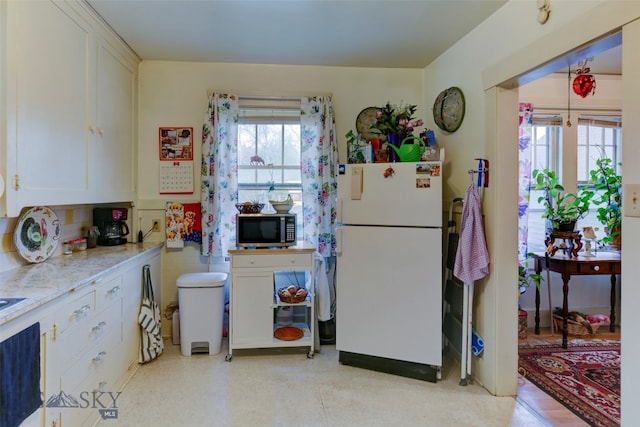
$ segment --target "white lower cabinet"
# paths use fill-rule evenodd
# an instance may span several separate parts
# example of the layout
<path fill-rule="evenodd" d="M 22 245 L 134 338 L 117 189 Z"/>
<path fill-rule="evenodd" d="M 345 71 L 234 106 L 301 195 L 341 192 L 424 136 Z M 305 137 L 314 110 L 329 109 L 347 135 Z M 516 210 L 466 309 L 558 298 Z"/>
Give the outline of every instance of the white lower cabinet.
<path fill-rule="evenodd" d="M 233 303 L 232 310 L 232 343 L 235 348 L 246 346 L 250 348 L 269 346 L 273 345 L 273 311 L 274 305 L 273 274 L 269 272 L 232 273 Z"/>
<path fill-rule="evenodd" d="M 119 392 L 138 366 L 139 334 L 140 328 L 137 320 L 141 302 L 142 288 L 142 269 L 145 264 L 151 264 L 152 280 L 159 300 L 161 280 L 161 256 L 159 252 L 134 265 L 119 269 L 95 280 L 93 284 L 69 294 L 48 309 L 54 321 L 43 335 L 44 397 L 44 413 L 30 417 L 28 425 L 43 425 L 47 427 L 57 427 L 94 425 L 101 416 L 101 411 L 117 410 Z M 65 407 L 46 406 L 49 399 L 58 401 Z"/>
<path fill-rule="evenodd" d="M 225 360 L 231 361 L 234 349 L 245 349 L 283 347 L 309 347 L 308 357 L 313 357 L 315 349 L 315 285 L 312 279 L 307 297 L 304 301 L 294 304 L 288 304 L 281 301 L 277 296 L 275 276 L 278 272 L 288 272 L 294 275 L 298 272 L 307 272 L 310 278 L 315 276 L 313 249 L 257 249 L 253 250 L 229 250 L 231 258 L 229 352 Z M 282 340 L 275 337 L 274 332 L 279 326 L 276 321 L 276 313 L 283 308 L 294 309 L 300 312 L 300 318 L 293 318 L 290 325 L 303 331 L 303 336 L 294 340 Z M 305 284 L 299 283 L 300 287 Z"/>

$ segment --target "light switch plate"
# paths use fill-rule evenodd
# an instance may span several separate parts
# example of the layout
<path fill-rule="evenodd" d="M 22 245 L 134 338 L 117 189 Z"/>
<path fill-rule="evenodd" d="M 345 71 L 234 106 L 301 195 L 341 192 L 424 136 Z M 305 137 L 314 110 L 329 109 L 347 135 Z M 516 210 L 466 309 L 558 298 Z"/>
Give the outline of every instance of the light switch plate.
<path fill-rule="evenodd" d="M 629 217 L 640 217 L 640 184 L 625 184 L 623 190 L 623 210 L 624 216 Z"/>

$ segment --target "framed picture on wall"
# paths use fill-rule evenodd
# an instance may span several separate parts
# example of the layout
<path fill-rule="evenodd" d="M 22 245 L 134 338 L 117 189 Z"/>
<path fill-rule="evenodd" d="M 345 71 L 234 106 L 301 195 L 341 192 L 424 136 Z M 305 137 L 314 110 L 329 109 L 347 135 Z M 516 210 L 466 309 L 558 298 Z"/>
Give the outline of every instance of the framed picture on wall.
<path fill-rule="evenodd" d="M 159 127 L 159 159 L 162 161 L 193 161 L 193 127 Z"/>

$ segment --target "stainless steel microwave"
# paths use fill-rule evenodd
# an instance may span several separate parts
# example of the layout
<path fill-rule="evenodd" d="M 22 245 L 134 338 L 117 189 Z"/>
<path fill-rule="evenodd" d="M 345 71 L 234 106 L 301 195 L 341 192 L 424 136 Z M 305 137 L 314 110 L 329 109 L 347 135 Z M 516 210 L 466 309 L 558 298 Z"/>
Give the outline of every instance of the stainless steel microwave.
<path fill-rule="evenodd" d="M 236 247 L 281 247 L 294 246 L 296 243 L 296 214 L 237 214 L 236 221 Z"/>

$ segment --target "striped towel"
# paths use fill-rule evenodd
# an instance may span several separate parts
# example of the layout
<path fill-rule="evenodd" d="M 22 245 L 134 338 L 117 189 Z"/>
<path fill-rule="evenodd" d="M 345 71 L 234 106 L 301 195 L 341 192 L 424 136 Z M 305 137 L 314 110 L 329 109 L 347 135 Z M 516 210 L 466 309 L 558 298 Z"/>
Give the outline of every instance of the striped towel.
<path fill-rule="evenodd" d="M 143 268 L 143 275 L 144 279 L 143 288 L 143 299 L 138 319 L 141 329 L 141 347 L 139 355 L 139 363 L 143 363 L 151 361 L 160 355 L 164 348 L 161 332 L 161 320 L 159 307 L 154 300 L 153 288 L 150 277 L 150 266 L 146 264 Z"/>

